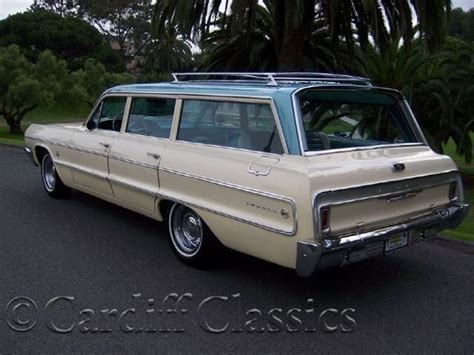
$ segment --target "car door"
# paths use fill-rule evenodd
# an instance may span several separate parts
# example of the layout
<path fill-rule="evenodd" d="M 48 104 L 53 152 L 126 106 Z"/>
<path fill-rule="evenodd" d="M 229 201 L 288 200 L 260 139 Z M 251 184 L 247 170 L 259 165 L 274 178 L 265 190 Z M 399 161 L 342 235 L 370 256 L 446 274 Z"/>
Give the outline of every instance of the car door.
<path fill-rule="evenodd" d="M 160 164 L 161 195 L 177 201 L 241 221 L 290 234 L 295 232 L 294 208 L 290 200 L 277 196 L 284 195 L 284 191 L 267 192 L 272 186 L 281 186 L 281 184 L 272 184 L 273 180 L 281 178 L 279 166 L 285 148 L 268 101 L 242 102 L 202 99 L 183 99 L 181 114 L 175 140 L 170 142 Z"/>
<path fill-rule="evenodd" d="M 157 195 L 160 187 L 158 169 L 163 152 L 169 139 L 175 108 L 175 99 L 171 98 L 148 96 L 142 97 L 134 96 L 131 100 L 129 113 L 121 135 L 114 142 L 109 151 L 109 179 L 115 197 L 131 208 L 150 213 L 155 213 Z"/>
<path fill-rule="evenodd" d="M 127 101 L 127 96 L 107 96 L 102 99 L 85 125 L 74 132 L 71 138 L 71 147 L 74 151 L 74 156 L 71 162 L 73 179 L 74 184 L 77 188 L 86 190 L 93 193 L 109 197 L 113 196 L 112 190 L 108 178 L 109 171 L 108 166 L 108 157 L 110 149 L 119 134 Z"/>

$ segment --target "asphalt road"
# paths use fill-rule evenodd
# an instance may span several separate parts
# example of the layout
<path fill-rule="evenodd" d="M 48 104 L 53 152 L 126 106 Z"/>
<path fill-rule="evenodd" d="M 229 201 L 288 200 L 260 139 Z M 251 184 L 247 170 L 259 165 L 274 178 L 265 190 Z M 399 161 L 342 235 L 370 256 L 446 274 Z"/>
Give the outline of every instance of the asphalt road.
<path fill-rule="evenodd" d="M 453 352 L 474 353 L 474 250 L 435 240 L 419 244 L 384 258 L 376 258 L 345 268 L 321 273 L 310 279 L 298 279 L 294 272 L 244 255 L 229 252 L 219 267 L 206 271 L 189 268 L 178 261 L 169 248 L 164 225 L 75 191 L 70 199 L 60 201 L 49 198 L 41 186 L 39 172 L 19 149 L 0 147 L 0 353 L 12 351 L 59 352 L 71 351 L 88 352 L 162 351 L 171 352 L 333 352 Z"/>

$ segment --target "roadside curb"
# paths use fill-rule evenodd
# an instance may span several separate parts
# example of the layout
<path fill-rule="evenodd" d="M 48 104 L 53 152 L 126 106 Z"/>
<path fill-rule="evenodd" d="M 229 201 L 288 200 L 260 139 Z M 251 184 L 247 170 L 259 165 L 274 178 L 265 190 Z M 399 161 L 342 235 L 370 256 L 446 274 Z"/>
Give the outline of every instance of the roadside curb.
<path fill-rule="evenodd" d="M 13 144 L 0 142 L 0 146 L 3 146 L 13 148 L 21 149 L 25 148 L 25 145 L 24 144 L 20 145 Z"/>

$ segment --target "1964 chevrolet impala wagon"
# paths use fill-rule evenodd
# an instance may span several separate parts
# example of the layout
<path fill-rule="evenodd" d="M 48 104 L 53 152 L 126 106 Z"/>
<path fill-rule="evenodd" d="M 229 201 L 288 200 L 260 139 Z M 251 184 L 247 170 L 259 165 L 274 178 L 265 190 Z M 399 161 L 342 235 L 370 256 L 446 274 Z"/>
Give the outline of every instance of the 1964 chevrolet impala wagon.
<path fill-rule="evenodd" d="M 385 254 L 424 239 L 444 229 L 456 227 L 467 213 L 460 177 L 452 159 L 431 151 L 404 97 L 397 91 L 372 86 L 367 79 L 352 76 L 311 73 L 177 73 L 172 83 L 119 86 L 105 91 L 85 124 L 32 125 L 26 132 L 27 151 L 40 168 L 44 187 L 51 197 L 64 197 L 72 187 L 161 221 L 168 220 L 171 246 L 178 257 L 189 263 L 198 264 L 208 261 L 221 245 L 297 270 L 299 276 L 310 276 L 316 269 L 347 264 L 373 256 Z"/>

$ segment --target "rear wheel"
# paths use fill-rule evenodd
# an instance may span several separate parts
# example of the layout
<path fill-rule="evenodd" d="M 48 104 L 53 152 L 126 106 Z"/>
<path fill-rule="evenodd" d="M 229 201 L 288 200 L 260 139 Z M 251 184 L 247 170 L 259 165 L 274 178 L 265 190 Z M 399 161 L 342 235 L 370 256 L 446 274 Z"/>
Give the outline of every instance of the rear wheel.
<path fill-rule="evenodd" d="M 57 172 L 53 161 L 49 153 L 47 153 L 42 157 L 41 164 L 41 173 L 43 185 L 46 191 L 51 197 L 56 198 L 62 198 L 67 197 L 70 193 L 70 188 L 64 185 L 59 176 Z"/>
<path fill-rule="evenodd" d="M 219 243 L 200 216 L 191 209 L 183 205 L 175 203 L 170 210 L 169 219 L 169 224 L 170 244 L 175 254 L 183 261 L 191 265 L 200 267 L 204 266 L 208 266 L 215 260 L 219 247 Z"/>

